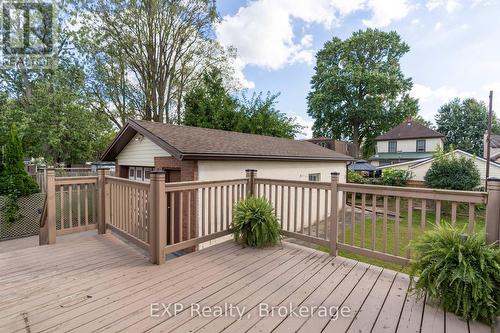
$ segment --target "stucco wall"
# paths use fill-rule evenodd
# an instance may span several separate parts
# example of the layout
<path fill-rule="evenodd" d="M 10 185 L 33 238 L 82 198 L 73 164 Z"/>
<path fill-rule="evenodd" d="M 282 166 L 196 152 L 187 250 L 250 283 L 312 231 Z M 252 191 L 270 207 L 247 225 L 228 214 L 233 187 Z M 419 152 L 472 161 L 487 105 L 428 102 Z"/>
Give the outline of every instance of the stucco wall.
<path fill-rule="evenodd" d="M 124 148 L 118 155 L 116 159 L 118 164 L 122 166 L 141 166 L 154 167 L 154 157 L 165 156 L 170 156 L 170 154 L 161 148 L 146 137 L 141 138 L 139 135 L 136 135 Z"/>
<path fill-rule="evenodd" d="M 417 139 L 413 139 L 411 140 L 397 140 L 397 152 L 416 152 L 416 143 Z M 441 139 L 437 138 L 427 138 L 426 141 L 426 151 L 430 152 L 431 151 L 437 151 L 438 146 L 443 147 L 443 143 Z M 388 152 L 388 141 L 377 141 L 377 152 L 381 153 Z"/>
<path fill-rule="evenodd" d="M 424 181 L 424 177 L 426 173 L 430 167 L 433 161 L 430 161 L 410 169 L 413 174 L 413 180 Z M 486 161 L 475 158 L 474 162 L 478 168 L 481 176 L 482 183 L 485 184 L 486 174 Z M 494 164 L 490 164 L 490 177 L 500 177 L 500 167 Z M 464 154 L 459 154 L 468 158 L 473 158 Z"/>
<path fill-rule="evenodd" d="M 320 182 L 328 182 L 331 178 L 331 172 L 340 172 L 340 182 L 345 182 L 346 170 L 346 163 L 333 161 L 331 162 L 311 162 L 267 161 L 198 161 L 198 180 L 219 180 L 239 178 L 245 178 L 245 169 L 256 169 L 258 178 L 268 178 L 279 179 L 308 181 L 308 174 L 316 173 L 320 173 Z"/>

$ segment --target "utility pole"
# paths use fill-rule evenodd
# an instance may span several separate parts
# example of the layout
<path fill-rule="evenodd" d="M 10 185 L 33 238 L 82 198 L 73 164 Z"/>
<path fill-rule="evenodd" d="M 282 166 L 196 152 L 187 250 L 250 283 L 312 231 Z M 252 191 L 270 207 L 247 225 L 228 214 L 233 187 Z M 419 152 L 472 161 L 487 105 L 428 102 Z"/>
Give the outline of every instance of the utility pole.
<path fill-rule="evenodd" d="M 486 155 L 486 161 L 487 159 L 486 167 L 486 181 L 488 178 L 489 178 L 490 166 L 490 158 L 491 158 L 490 154 L 491 138 L 492 116 L 493 112 L 492 107 L 493 91 L 490 91 L 489 96 L 489 105 L 488 126 L 487 131 L 486 150 L 487 148 Z M 485 183 L 485 191 L 487 191 L 487 181 Z"/>

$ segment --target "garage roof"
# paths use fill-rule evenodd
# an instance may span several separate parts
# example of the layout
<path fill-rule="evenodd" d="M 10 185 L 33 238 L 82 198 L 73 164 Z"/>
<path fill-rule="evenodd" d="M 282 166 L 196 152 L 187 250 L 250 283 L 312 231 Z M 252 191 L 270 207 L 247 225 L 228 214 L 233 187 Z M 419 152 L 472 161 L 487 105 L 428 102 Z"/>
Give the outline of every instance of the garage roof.
<path fill-rule="evenodd" d="M 149 139 L 178 159 L 242 159 L 283 160 L 332 161 L 352 161 L 351 157 L 319 146 L 310 142 L 259 135 L 195 127 L 168 124 L 138 120 L 129 120 L 103 155 L 101 159 L 105 161 L 113 161 L 120 152 L 137 133 L 141 134 Z"/>

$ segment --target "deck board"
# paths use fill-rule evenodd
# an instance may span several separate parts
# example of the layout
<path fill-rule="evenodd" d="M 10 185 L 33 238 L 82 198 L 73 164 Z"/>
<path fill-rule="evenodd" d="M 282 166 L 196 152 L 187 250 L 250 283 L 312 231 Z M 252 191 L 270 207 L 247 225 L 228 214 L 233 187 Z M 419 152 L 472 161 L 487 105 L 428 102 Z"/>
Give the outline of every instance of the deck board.
<path fill-rule="evenodd" d="M 80 239 L 72 235 L 71 242 L 62 241 L 54 245 L 0 252 L 0 332 L 103 332 L 290 332 L 445 332 L 482 332 L 489 332 L 488 326 L 475 322 L 469 323 L 438 309 L 408 293 L 409 279 L 407 275 L 341 257 L 331 257 L 325 253 L 288 243 L 271 249 L 257 249 L 243 248 L 230 241 L 170 260 L 164 266 L 151 265 L 144 253 L 123 242 L 111 234 L 87 236 Z M 350 307 L 349 316 L 322 316 L 317 312 L 301 317 L 292 312 L 301 308 L 310 309 L 321 305 L 327 307 Z M 151 303 L 176 303 L 182 304 L 183 309 L 174 316 L 151 317 Z M 204 316 L 191 310 L 198 304 L 211 308 L 222 307 L 219 315 Z M 278 307 L 287 312 L 260 317 L 260 304 L 267 304 L 267 308 Z M 242 311 L 242 318 L 228 310 L 224 305 L 232 305 Z"/>

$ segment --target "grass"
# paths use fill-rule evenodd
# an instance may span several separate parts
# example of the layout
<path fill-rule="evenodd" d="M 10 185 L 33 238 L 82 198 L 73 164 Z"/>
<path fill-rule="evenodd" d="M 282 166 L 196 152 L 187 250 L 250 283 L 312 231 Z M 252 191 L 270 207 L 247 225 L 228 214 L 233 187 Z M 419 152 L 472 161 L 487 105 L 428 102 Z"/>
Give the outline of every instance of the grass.
<path fill-rule="evenodd" d="M 397 239 L 399 244 L 397 253 L 395 246 L 396 242 L 395 223 L 394 219 L 388 218 L 387 223 L 387 228 L 386 253 L 403 257 L 407 256 L 409 249 L 408 226 L 408 218 L 406 201 L 401 199 L 401 210 L 399 228 L 399 233 Z M 353 235 L 350 227 L 346 227 L 345 234 L 345 242 L 343 240 L 342 231 L 339 227 L 339 241 L 361 247 L 372 249 L 372 223 L 371 216 L 366 216 L 365 221 L 364 246 L 362 246 L 361 222 L 355 224 L 355 229 Z M 430 230 L 435 227 L 435 211 L 429 207 L 427 208 L 425 228 L 421 226 L 421 210 L 413 210 L 411 229 L 411 236 L 412 240 L 419 238 L 424 232 Z M 408 267 L 403 266 L 379 260 L 345 251 L 339 251 L 339 255 L 344 257 L 398 271 L 408 273 Z M 384 225 L 382 217 L 377 216 L 375 228 L 375 240 L 374 249 L 380 252 L 384 252 L 383 243 L 383 235 Z M 468 206 L 457 209 L 457 219 L 456 226 L 461 230 L 467 233 L 468 219 Z M 475 233 L 484 233 L 485 224 L 484 211 L 484 207 L 477 207 L 476 212 Z M 441 218 L 441 223 L 451 223 L 450 208 L 443 203 Z M 321 246 L 316 249 L 323 251 L 328 252 L 328 248 Z M 388 210 L 392 210 L 390 204 Z M 350 217 L 346 218 L 350 223 Z"/>

